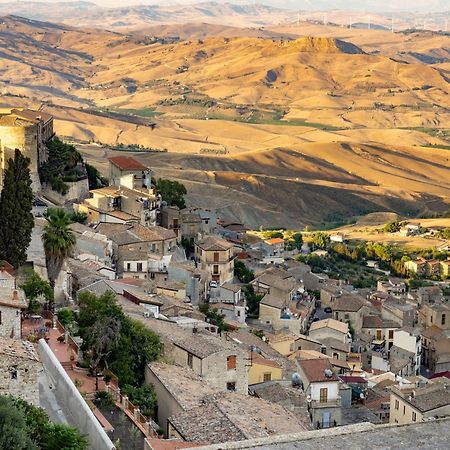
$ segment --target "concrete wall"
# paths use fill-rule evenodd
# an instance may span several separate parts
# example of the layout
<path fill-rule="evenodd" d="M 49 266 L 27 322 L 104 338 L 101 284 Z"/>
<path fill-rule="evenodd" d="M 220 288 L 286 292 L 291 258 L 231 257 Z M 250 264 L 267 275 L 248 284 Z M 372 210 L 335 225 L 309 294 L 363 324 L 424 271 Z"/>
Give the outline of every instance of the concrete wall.
<path fill-rule="evenodd" d="M 106 433 L 101 426 L 77 389 L 45 341 L 41 339 L 39 342 L 38 351 L 45 370 L 49 378 L 53 383 L 55 395 L 70 425 L 76 427 L 82 434 L 86 435 L 91 449 L 98 450 L 110 450 L 115 449 L 115 447 Z"/>

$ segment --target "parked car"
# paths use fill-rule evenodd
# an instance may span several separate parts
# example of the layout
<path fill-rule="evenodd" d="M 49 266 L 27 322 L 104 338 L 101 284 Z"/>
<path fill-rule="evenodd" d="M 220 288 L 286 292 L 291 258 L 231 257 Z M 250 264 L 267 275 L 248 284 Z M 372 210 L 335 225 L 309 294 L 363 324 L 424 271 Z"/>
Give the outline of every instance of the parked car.
<path fill-rule="evenodd" d="M 332 308 L 330 307 L 325 307 L 324 310 L 325 313 L 332 313 Z"/>
<path fill-rule="evenodd" d="M 212 288 L 218 288 L 218 284 L 217 281 L 210 281 L 209 285 L 211 289 Z"/>

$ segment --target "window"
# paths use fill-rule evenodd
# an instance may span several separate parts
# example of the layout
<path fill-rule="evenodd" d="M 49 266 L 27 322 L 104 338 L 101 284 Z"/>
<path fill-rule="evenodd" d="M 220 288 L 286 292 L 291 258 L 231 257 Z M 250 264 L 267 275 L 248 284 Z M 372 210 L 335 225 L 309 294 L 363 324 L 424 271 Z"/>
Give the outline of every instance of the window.
<path fill-rule="evenodd" d="M 151 252 L 155 252 L 156 250 L 156 244 L 152 243 L 154 244 L 151 244 Z"/>
<path fill-rule="evenodd" d="M 406 407 L 404 404 L 403 411 L 403 415 L 407 414 L 406 413 Z"/>
<path fill-rule="evenodd" d="M 219 274 L 219 266 L 217 265 L 213 265 L 213 274 Z"/>
<path fill-rule="evenodd" d="M 190 368 L 194 367 L 193 366 L 193 355 L 189 353 L 188 352 L 187 359 L 187 363 Z"/>
<path fill-rule="evenodd" d="M 137 263 L 137 272 L 142 272 L 143 266 L 143 264 L 141 263 Z"/>
<path fill-rule="evenodd" d="M 263 376 L 263 380 L 264 382 L 271 381 L 271 373 L 264 373 Z"/>
<path fill-rule="evenodd" d="M 327 388 L 321 388 L 320 391 L 320 403 L 325 403 L 327 402 L 328 390 Z"/>
<path fill-rule="evenodd" d="M 345 320 L 349 320 L 349 315 L 347 312 L 344 316 Z"/>
<path fill-rule="evenodd" d="M 399 408 L 399 401 L 397 400 L 395 400 L 395 409 L 398 410 Z"/>
<path fill-rule="evenodd" d="M 17 374 L 18 376 L 17 368 L 18 367 L 14 366 L 12 367 L 11 367 L 10 371 L 10 375 L 11 379 L 16 380 L 17 380 Z"/>
<path fill-rule="evenodd" d="M 127 263 L 126 265 L 127 269 L 127 271 L 131 271 L 131 263 Z"/>
<path fill-rule="evenodd" d="M 333 354 L 333 358 L 334 358 L 338 360 L 339 360 L 339 354 L 335 352 Z"/>
<path fill-rule="evenodd" d="M 214 262 L 219 262 L 219 254 L 220 253 L 216 252 L 214 254 Z"/>
<path fill-rule="evenodd" d="M 234 382 L 227 382 L 226 387 L 227 385 L 227 390 L 230 391 L 235 391 L 236 389 L 236 383 Z"/>
<path fill-rule="evenodd" d="M 155 279 L 155 273 L 153 272 L 150 273 L 150 278 L 153 279 Z"/>
<path fill-rule="evenodd" d="M 241 312 L 239 309 L 237 312 L 237 316 L 240 317 L 241 316 Z"/>
<path fill-rule="evenodd" d="M 388 334 L 388 338 L 391 339 L 393 339 L 394 335 L 394 331 L 393 330 L 389 330 Z"/>
<path fill-rule="evenodd" d="M 227 357 L 227 370 L 232 370 L 236 369 L 236 357 L 235 355 L 231 355 Z"/>
<path fill-rule="evenodd" d="M 445 325 L 446 319 L 446 314 L 442 314 L 441 319 L 441 325 Z"/>
<path fill-rule="evenodd" d="M 412 412 L 412 421 L 415 422 L 416 422 L 416 412 Z"/>
<path fill-rule="evenodd" d="M 377 340 L 381 340 L 382 338 L 382 330 L 376 330 L 376 338 Z"/>

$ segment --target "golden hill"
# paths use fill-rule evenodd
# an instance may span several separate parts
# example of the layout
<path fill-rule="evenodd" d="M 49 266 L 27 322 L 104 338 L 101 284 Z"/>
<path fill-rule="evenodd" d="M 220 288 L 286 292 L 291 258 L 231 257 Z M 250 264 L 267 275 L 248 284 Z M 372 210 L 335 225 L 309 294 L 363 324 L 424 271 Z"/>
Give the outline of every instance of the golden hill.
<path fill-rule="evenodd" d="M 37 107 L 44 101 L 46 110 L 56 115 L 56 133 L 79 142 L 99 142 L 111 146 L 138 144 L 142 146 L 170 150 L 166 153 L 138 154 L 153 166 L 158 174 L 182 180 L 189 189 L 188 202 L 219 207 L 224 215 L 236 217 L 252 226 L 269 225 L 300 226 L 379 211 L 390 211 L 404 215 L 450 210 L 450 129 L 449 73 L 445 63 L 434 65 L 398 60 L 399 37 L 392 33 L 318 29 L 309 36 L 301 36 L 290 28 L 242 30 L 238 33 L 220 26 L 208 27 L 210 37 L 202 35 L 200 26 L 184 26 L 180 33 L 191 38 L 175 43 L 170 37 L 174 29 L 161 30 L 159 38 L 147 38 L 143 32 L 127 35 L 7 17 L 0 23 L 0 43 L 2 50 L 1 104 Z M 92 145 L 79 145 L 80 150 L 103 170 L 107 156 L 114 150 Z M 417 38 L 417 51 L 431 51 L 438 43 L 434 36 L 413 35 L 407 49 L 413 49 Z M 148 124 L 153 121 L 157 124 L 155 130 Z"/>

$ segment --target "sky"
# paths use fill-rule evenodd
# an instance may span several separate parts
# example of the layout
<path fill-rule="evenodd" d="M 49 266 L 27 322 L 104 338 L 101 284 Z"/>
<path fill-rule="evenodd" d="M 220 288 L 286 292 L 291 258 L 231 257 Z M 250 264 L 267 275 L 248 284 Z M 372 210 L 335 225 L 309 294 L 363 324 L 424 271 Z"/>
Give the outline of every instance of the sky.
<path fill-rule="evenodd" d="M 365 11 L 435 11 L 450 10 L 450 0 L 255 0 L 258 3 L 271 4 L 269 5 L 292 9 L 305 9 L 309 10 L 316 9 L 355 9 Z M 155 4 L 167 5 L 168 4 L 191 4 L 206 0 L 86 0 L 104 7 L 115 7 L 142 4 L 150 5 Z M 227 2 L 237 4 L 251 4 L 254 0 L 215 0 L 216 2 L 223 3 Z M 44 2 L 57 2 L 62 0 L 33 0 Z M 0 3 L 11 3 L 15 0 L 0 0 Z"/>

